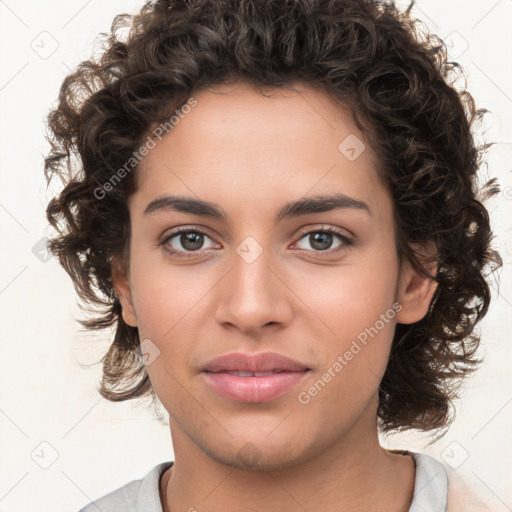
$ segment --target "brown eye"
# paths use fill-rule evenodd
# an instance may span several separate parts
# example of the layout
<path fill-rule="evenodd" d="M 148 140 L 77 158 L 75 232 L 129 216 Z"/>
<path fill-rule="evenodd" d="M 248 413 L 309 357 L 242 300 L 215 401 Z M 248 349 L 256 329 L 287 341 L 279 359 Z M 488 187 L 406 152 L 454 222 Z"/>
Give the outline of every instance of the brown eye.
<path fill-rule="evenodd" d="M 200 249 L 204 242 L 204 235 L 194 232 L 190 232 L 186 233 L 181 233 L 179 236 L 179 243 L 187 250 L 194 251 Z"/>
<path fill-rule="evenodd" d="M 184 228 L 180 228 L 171 233 L 162 241 L 161 245 L 170 253 L 179 256 L 189 256 L 187 253 L 192 253 L 190 256 L 193 256 L 195 252 L 199 253 L 201 249 L 209 249 L 214 247 L 213 242 L 210 247 L 204 247 L 205 239 L 211 239 L 206 233 L 198 229 Z"/>
<path fill-rule="evenodd" d="M 333 242 L 333 238 L 334 238 L 332 233 L 322 232 L 317 232 L 308 235 L 310 244 L 313 249 L 322 251 L 330 248 Z"/>
<path fill-rule="evenodd" d="M 332 228 L 320 229 L 303 233 L 299 241 L 306 240 L 310 247 L 299 247 L 299 248 L 315 252 L 328 252 L 328 254 L 336 253 L 340 250 L 344 250 L 353 244 L 353 240 L 346 235 Z M 331 249 L 336 239 L 340 242 L 335 246 L 333 250 L 328 250 Z"/>

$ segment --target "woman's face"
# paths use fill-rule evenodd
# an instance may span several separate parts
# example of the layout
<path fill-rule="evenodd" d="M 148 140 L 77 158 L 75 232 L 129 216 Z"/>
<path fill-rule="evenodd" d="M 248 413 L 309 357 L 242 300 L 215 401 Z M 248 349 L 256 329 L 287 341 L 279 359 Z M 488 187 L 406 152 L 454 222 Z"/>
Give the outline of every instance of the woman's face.
<path fill-rule="evenodd" d="M 197 103 L 150 152 L 137 168 L 139 188 L 128 200 L 131 222 L 130 263 L 127 278 L 119 272 L 112 276 L 123 305 L 124 321 L 138 328 L 152 386 L 170 415 L 172 435 L 193 444 L 216 460 L 242 467 L 284 467 L 309 459 L 342 438 L 351 438 L 357 424 L 359 436 L 375 427 L 378 385 L 385 371 L 396 321 L 408 312 L 399 304 L 402 290 L 395 246 L 392 200 L 377 176 L 374 156 L 350 118 L 321 93 L 305 87 L 300 93 L 279 89 L 267 98 L 242 85 L 205 90 L 194 96 Z M 204 371 L 212 359 L 232 353 L 250 355 L 274 353 L 293 359 L 299 367 L 276 376 L 280 362 L 270 357 L 271 376 L 231 375 L 221 364 Z M 213 204 L 214 208 L 188 208 L 164 199 L 169 196 Z M 325 196 L 336 197 L 336 204 L 320 201 L 321 208 L 306 200 Z M 223 217 L 211 215 L 215 208 Z"/>

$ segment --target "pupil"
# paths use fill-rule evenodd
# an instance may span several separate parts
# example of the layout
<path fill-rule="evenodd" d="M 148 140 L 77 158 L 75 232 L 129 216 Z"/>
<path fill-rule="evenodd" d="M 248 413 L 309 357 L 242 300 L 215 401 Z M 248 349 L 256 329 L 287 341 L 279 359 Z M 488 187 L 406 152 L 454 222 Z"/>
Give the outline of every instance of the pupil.
<path fill-rule="evenodd" d="M 315 233 L 310 235 L 312 241 L 311 246 L 318 250 L 324 250 L 329 248 L 332 242 L 332 233 Z"/>
<path fill-rule="evenodd" d="M 189 250 L 195 250 L 200 248 L 202 244 L 202 235 L 198 233 L 185 233 L 181 235 L 181 239 L 180 241 L 183 247 Z"/>

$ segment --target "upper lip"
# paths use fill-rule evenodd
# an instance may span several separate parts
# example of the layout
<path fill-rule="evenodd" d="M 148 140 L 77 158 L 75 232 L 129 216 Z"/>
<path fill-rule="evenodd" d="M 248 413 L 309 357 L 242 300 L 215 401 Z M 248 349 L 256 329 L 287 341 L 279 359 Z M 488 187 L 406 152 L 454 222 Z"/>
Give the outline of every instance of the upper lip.
<path fill-rule="evenodd" d="M 232 371 L 255 372 L 286 371 L 300 371 L 309 370 L 308 367 L 288 357 L 272 352 L 266 352 L 257 354 L 232 353 L 220 356 L 210 361 L 203 369 L 203 371 L 212 372 Z"/>

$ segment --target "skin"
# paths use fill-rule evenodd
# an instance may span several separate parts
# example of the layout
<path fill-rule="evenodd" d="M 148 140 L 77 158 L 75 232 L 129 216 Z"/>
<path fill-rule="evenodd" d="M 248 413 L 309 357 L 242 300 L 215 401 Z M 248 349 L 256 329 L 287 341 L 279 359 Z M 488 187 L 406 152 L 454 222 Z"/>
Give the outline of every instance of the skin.
<path fill-rule="evenodd" d="M 407 511 L 412 500 L 415 474 L 414 462 L 411 457 L 388 453 L 379 444 L 377 426 L 378 387 L 386 367 L 396 322 L 412 323 L 426 315 L 435 287 L 407 262 L 400 266 L 396 255 L 392 199 L 376 173 L 377 161 L 369 146 L 352 162 L 337 147 L 351 133 L 364 140 L 348 113 L 338 107 L 323 93 L 303 85 L 297 93 L 288 89 L 270 90 L 267 98 L 242 83 L 203 90 L 194 96 L 198 103 L 146 156 L 138 168 L 138 189 L 128 200 L 132 231 L 129 262 L 114 262 L 112 278 L 123 308 L 124 321 L 138 327 L 141 340 L 148 338 L 161 351 L 147 369 L 156 393 L 168 412 L 176 464 L 161 477 L 160 489 L 164 511 L 206 510 L 227 512 L 243 510 L 290 511 Z M 239 403 L 223 398 L 206 384 L 200 369 L 214 357 L 236 351 L 250 353 L 274 351 L 297 360 L 312 368 L 303 384 L 280 397 L 265 403 Z M 316 383 L 365 328 L 372 326 L 397 301 L 402 308 L 334 378 L 306 406 L 299 402 L 298 394 Z M 303 215 L 274 223 L 274 215 L 284 203 L 307 196 L 337 192 L 366 203 L 371 211 L 349 208 Z M 151 201 L 169 193 L 208 200 L 224 208 L 226 221 L 170 210 L 144 215 L 144 210 Z M 161 245 L 175 227 L 196 227 L 208 232 L 196 254 L 181 243 L 179 235 Z M 328 249 L 318 250 L 310 234 L 334 227 L 354 240 L 350 246 L 334 235 Z M 263 252 L 250 264 L 235 251 L 247 236 L 254 237 Z M 167 253 L 166 246 L 193 256 L 184 259 Z"/>

